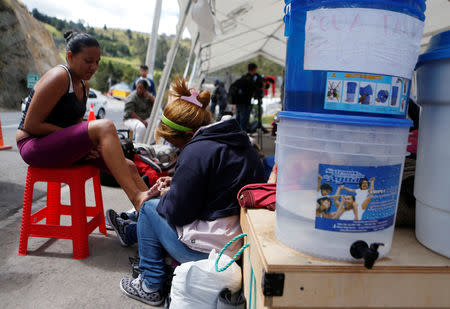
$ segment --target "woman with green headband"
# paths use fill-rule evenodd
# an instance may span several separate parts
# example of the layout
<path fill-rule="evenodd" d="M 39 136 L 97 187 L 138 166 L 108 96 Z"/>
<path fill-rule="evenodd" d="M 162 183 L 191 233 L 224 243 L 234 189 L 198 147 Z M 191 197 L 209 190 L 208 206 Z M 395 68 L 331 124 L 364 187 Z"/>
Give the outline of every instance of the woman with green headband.
<path fill-rule="evenodd" d="M 175 79 L 171 91 L 170 101 L 164 109 L 162 119 L 155 133 L 156 138 L 161 137 L 178 147 L 181 151 L 178 159 L 173 178 L 160 181 L 151 189 L 158 197 L 161 191 L 169 190 L 160 198 L 155 198 L 144 203 L 141 209 L 137 225 L 137 239 L 139 248 L 140 262 L 139 266 L 141 273 L 138 278 L 122 278 L 120 285 L 121 289 L 126 295 L 151 305 L 156 306 L 162 303 L 166 296 L 162 290 L 166 277 L 164 259 L 167 251 L 178 263 L 206 259 L 212 249 L 218 251 L 231 239 L 241 233 L 239 218 L 240 209 L 236 197 L 239 189 L 248 184 L 265 182 L 264 169 L 246 133 L 242 130 L 235 119 L 228 120 L 211 124 L 212 117 L 207 108 L 211 96 L 208 91 L 200 92 L 188 89 L 184 80 Z M 134 227 L 115 215 L 113 223 L 120 239 L 126 245 L 133 241 L 129 236 Z M 226 253 L 233 256 L 241 245 L 237 243 Z"/>

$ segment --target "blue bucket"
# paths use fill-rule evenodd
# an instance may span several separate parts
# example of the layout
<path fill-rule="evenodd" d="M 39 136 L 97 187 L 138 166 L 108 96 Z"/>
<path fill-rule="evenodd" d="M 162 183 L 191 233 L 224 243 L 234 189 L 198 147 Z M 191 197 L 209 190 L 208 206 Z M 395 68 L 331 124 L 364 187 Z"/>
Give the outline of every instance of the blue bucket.
<path fill-rule="evenodd" d="M 289 37 L 287 43 L 284 110 L 291 111 L 400 118 L 406 118 L 411 76 L 418 57 L 425 16 L 425 0 L 285 0 L 285 35 Z"/>

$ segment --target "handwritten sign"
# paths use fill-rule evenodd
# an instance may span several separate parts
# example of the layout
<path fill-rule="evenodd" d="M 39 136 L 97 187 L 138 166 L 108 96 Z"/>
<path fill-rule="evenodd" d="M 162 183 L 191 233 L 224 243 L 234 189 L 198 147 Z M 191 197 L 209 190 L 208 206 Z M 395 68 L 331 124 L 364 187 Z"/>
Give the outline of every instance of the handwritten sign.
<path fill-rule="evenodd" d="M 334 9 L 319 9 L 307 12 L 307 19 L 305 25 L 305 45 L 304 70 L 347 71 L 362 72 L 404 77 L 410 79 L 420 51 L 420 41 L 423 31 L 424 23 L 416 18 L 405 14 L 385 10 L 358 8 L 338 8 Z"/>

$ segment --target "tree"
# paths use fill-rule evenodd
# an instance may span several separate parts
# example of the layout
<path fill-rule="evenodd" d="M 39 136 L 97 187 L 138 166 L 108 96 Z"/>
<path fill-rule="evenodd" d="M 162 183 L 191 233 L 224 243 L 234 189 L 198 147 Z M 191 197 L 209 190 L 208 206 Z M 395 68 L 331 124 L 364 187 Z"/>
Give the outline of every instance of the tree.
<path fill-rule="evenodd" d="M 168 42 L 164 37 L 165 36 L 160 36 L 158 39 L 157 46 L 157 50 L 155 60 L 155 69 L 161 70 L 161 72 L 164 68 L 166 58 L 170 48 Z"/>
<path fill-rule="evenodd" d="M 134 55 L 138 58 L 140 63 L 144 63 L 145 61 L 147 47 L 148 43 L 148 39 L 144 38 L 144 36 L 139 34 L 137 34 L 136 39 L 132 40 L 131 43 L 131 47 L 132 55 Z"/>
<path fill-rule="evenodd" d="M 127 35 L 129 39 L 132 39 L 132 33 L 130 29 L 127 29 L 126 31 L 126 35 Z"/>

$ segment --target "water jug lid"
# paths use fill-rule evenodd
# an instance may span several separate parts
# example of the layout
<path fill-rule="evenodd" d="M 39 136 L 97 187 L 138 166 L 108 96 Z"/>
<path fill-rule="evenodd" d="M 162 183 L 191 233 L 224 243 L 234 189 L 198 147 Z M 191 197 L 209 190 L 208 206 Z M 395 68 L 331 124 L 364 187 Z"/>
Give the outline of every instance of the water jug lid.
<path fill-rule="evenodd" d="M 432 38 L 431 38 L 426 52 L 419 56 L 417 65 L 416 66 L 416 70 L 420 66 L 429 61 L 443 59 L 450 58 L 450 30 L 435 34 Z"/>
<path fill-rule="evenodd" d="M 405 119 L 390 118 L 378 117 L 358 116 L 350 115 L 326 114 L 313 113 L 303 112 L 298 112 L 282 111 L 277 114 L 281 118 L 286 118 L 302 120 L 307 120 L 325 122 L 345 124 L 356 125 L 372 126 L 395 127 L 411 127 L 413 123 L 411 120 Z"/>

